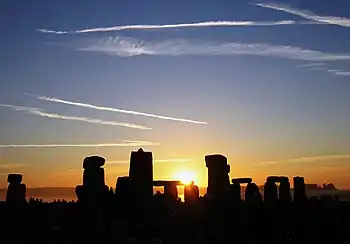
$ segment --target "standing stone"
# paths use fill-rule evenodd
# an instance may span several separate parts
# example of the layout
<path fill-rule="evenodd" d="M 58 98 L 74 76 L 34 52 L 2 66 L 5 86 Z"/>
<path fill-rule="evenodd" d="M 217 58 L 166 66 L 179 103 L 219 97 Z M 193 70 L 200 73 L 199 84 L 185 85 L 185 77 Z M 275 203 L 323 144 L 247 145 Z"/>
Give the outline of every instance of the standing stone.
<path fill-rule="evenodd" d="M 153 197 L 153 161 L 152 152 L 144 152 L 141 148 L 137 151 L 133 151 L 131 154 L 130 161 L 129 176 L 134 188 L 135 194 L 140 198 L 144 200 Z"/>
<path fill-rule="evenodd" d="M 78 200 L 86 202 L 100 202 L 104 200 L 107 196 L 108 190 L 108 186 L 105 185 L 104 169 L 100 168 L 105 164 L 105 159 L 99 156 L 89 156 L 84 159 L 83 164 L 84 171 L 83 174 L 83 185 L 76 186 L 76 192 Z"/>
<path fill-rule="evenodd" d="M 276 203 L 277 199 L 278 199 L 278 195 L 277 186 L 275 182 L 278 181 L 276 177 L 268 177 L 264 186 L 264 202 L 270 204 Z"/>
<path fill-rule="evenodd" d="M 230 198 L 235 201 L 240 201 L 241 199 L 241 193 L 242 191 L 241 184 L 248 184 L 252 182 L 252 179 L 250 178 L 236 178 L 231 180 L 232 184 L 230 187 Z"/>
<path fill-rule="evenodd" d="M 219 197 L 219 198 L 224 196 L 228 193 L 230 185 L 229 176 L 230 171 L 230 167 L 227 163 L 227 159 L 225 156 L 221 155 L 209 155 L 205 156 L 206 167 L 208 168 L 208 181 L 207 194 L 212 197 L 216 198 Z"/>
<path fill-rule="evenodd" d="M 293 178 L 294 192 L 294 202 L 303 202 L 307 200 L 307 197 L 305 187 L 305 182 L 303 177 L 300 177 L 298 176 Z"/>
<path fill-rule="evenodd" d="M 279 200 L 284 203 L 291 203 L 292 199 L 290 189 L 290 183 L 288 178 L 286 177 L 281 177 L 280 185 L 279 190 Z"/>
<path fill-rule="evenodd" d="M 178 199 L 178 195 L 177 184 L 178 183 L 174 182 L 169 181 L 168 183 L 164 184 L 164 192 L 165 196 L 166 196 L 172 199 L 176 200 Z"/>
<path fill-rule="evenodd" d="M 260 193 L 259 188 L 255 183 L 248 183 L 247 188 L 246 186 L 245 196 L 245 200 L 248 202 L 254 203 L 258 203 L 262 201 L 262 198 Z"/>
<path fill-rule="evenodd" d="M 198 201 L 199 197 L 199 189 L 197 185 L 194 185 L 194 183 L 192 180 L 191 184 L 187 185 L 185 185 L 184 192 L 184 201 L 187 203 L 195 202 Z"/>
<path fill-rule="evenodd" d="M 8 187 L 6 197 L 6 203 L 10 206 L 22 206 L 26 201 L 26 186 L 25 184 L 21 184 L 22 180 L 22 175 L 20 174 L 9 174 L 7 180 L 9 184 Z"/>

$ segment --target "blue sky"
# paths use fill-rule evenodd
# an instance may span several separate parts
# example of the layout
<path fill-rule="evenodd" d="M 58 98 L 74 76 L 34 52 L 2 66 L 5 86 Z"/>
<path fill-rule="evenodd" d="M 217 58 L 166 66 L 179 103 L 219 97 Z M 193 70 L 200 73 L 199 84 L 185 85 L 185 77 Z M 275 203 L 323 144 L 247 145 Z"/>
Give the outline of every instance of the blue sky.
<path fill-rule="evenodd" d="M 153 151 L 160 163 L 155 163 L 156 178 L 172 178 L 172 171 L 187 169 L 198 171 L 199 184 L 206 184 L 204 155 L 208 153 L 222 153 L 229 158 L 233 176 L 253 176 L 260 184 L 268 174 L 304 175 L 313 183 L 334 182 L 343 187 L 350 187 L 346 177 L 349 171 L 350 119 L 350 45 L 350 27 L 349 2 L 345 0 L 329 1 L 302 1 L 254 2 L 240 1 L 39 1 L 32 3 L 25 1 L 4 1 L 1 8 L 0 71 L 0 125 L 0 170 L 3 178 L 10 172 L 23 172 L 31 185 L 67 185 L 79 183 L 81 163 L 85 155 L 98 154 L 105 156 L 107 161 L 118 162 L 128 160 L 130 151 L 142 146 Z M 112 163 L 107 173 L 108 183 L 114 184 L 116 176 L 127 172 L 127 164 Z M 203 122 L 196 123 L 111 111 L 111 108 Z M 108 143 L 116 146 L 90 147 Z M 109 31 L 105 28 L 116 27 L 124 29 Z M 223 26 L 221 21 L 231 21 L 229 26 Z M 186 24 L 171 28 L 163 25 Z M 36 174 L 46 175 L 40 181 Z M 53 143 L 56 147 L 42 148 Z M 99 107 L 87 108 L 86 104 Z M 318 177 L 323 171 L 324 179 Z M 191 27 L 185 25 L 201 23 Z M 80 102 L 73 105 L 66 102 Z M 64 35 L 58 31 L 68 31 Z"/>

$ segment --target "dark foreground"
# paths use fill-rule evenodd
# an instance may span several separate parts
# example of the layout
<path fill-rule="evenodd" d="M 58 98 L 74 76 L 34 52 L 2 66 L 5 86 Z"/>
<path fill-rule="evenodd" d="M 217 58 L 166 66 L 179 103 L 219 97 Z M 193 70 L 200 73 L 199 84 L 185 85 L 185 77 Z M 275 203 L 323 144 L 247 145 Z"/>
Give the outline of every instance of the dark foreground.
<path fill-rule="evenodd" d="M 6 202 L 0 205 L 1 224 L 0 229 L 0 243 L 107 243 L 147 243 L 188 244 L 253 243 L 273 244 L 278 243 L 325 243 L 329 244 L 350 243 L 350 203 L 340 201 L 338 197 L 307 197 L 306 192 L 306 185 L 303 177 L 293 177 L 293 192 L 288 177 L 278 176 L 267 177 L 262 196 L 257 185 L 249 178 L 238 178 L 230 180 L 229 176 L 230 168 L 225 157 L 221 155 L 207 155 L 205 159 L 208 170 L 208 183 L 207 192 L 204 197 L 199 197 L 199 189 L 194 183 L 184 186 L 184 203 L 178 197 L 177 186 L 183 184 L 178 181 L 153 181 L 153 164 L 152 153 L 141 150 L 131 153 L 129 176 L 119 177 L 114 190 L 105 185 L 103 165 L 106 159 L 96 156 L 86 157 L 83 163 L 83 184 L 76 187 L 77 202 L 62 202 L 46 203 L 33 199 L 26 201 L 26 185 L 22 183 L 22 175 L 12 174 L 8 176 L 9 185 L 6 196 Z M 154 186 L 164 188 L 164 194 L 157 193 L 153 195 Z M 241 184 L 245 184 L 244 201 L 241 192 Z"/>
<path fill-rule="evenodd" d="M 267 204 L 262 201 L 255 202 L 222 200 L 223 201 L 212 201 L 205 197 L 191 203 L 185 203 L 168 198 L 164 195 L 156 195 L 147 206 L 141 205 L 136 201 L 131 203 L 112 195 L 110 201 L 103 207 L 99 207 L 73 202 L 44 203 L 33 200 L 21 208 L 12 207 L 2 204 L 0 208 L 2 221 L 0 227 L 2 243 L 46 243 L 96 243 L 128 243 L 126 238 L 132 238 L 139 243 L 154 243 L 154 237 L 166 243 L 247 243 L 253 242 L 258 243 L 345 243 L 350 240 L 350 204 L 327 198 L 322 199 L 310 198 L 304 203 L 296 203 L 286 204 L 278 201 L 274 204 Z"/>

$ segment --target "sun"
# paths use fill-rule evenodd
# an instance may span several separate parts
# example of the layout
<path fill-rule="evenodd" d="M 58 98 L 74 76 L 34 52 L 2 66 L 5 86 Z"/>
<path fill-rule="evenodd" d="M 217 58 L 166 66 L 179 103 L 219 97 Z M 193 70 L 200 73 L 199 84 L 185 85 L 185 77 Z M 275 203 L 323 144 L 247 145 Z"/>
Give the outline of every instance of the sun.
<path fill-rule="evenodd" d="M 187 185 L 191 183 L 193 181 L 195 181 L 195 173 L 193 171 L 189 171 L 185 170 L 187 171 L 183 170 L 185 171 L 180 171 L 175 173 L 173 178 L 176 180 L 180 180 L 183 184 Z"/>

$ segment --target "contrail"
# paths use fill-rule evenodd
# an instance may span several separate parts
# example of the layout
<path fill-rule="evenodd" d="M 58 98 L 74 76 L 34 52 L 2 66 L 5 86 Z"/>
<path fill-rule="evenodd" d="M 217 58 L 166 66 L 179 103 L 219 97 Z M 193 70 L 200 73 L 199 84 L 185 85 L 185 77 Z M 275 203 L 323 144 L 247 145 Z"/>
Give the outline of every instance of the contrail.
<path fill-rule="evenodd" d="M 37 31 L 45 33 L 61 34 L 76 34 L 81 33 L 102 32 L 118 31 L 127 30 L 153 30 L 158 29 L 181 28 L 189 28 L 212 27 L 226 27 L 249 26 L 274 26 L 285 25 L 308 24 L 317 24 L 317 22 L 312 22 L 308 21 L 298 22 L 291 20 L 284 20 L 280 21 L 210 21 L 190 23 L 171 24 L 159 25 L 128 25 L 107 27 L 97 28 L 93 28 L 85 29 L 70 31 L 54 30 L 44 29 L 37 29 Z"/>
<path fill-rule="evenodd" d="M 152 114 L 140 112 L 121 109 L 108 107 L 100 106 L 89 104 L 77 102 L 69 101 L 57 98 L 44 96 L 35 96 L 37 99 L 42 100 L 59 103 L 70 105 L 87 108 L 98 110 L 114 112 L 129 114 L 138 115 L 156 118 L 166 120 L 170 120 L 183 122 L 199 124 L 207 124 L 207 122 L 198 121 L 186 119 L 170 117 Z M 26 94 L 32 96 L 34 95 L 28 94 Z"/>
<path fill-rule="evenodd" d="M 323 66 L 326 64 L 324 63 L 306 63 L 308 64 L 299 65 L 295 66 L 299 68 L 303 68 L 306 67 L 304 68 L 309 67 L 318 67 Z"/>
<path fill-rule="evenodd" d="M 310 11 L 297 9 L 289 6 L 285 4 L 273 3 L 251 3 L 254 5 L 275 10 L 284 12 L 288 13 L 305 18 L 306 19 L 319 22 L 319 23 L 335 25 L 346 27 L 350 27 L 350 18 L 331 16 L 324 16 L 318 15 Z"/>
<path fill-rule="evenodd" d="M 83 117 L 73 116 L 67 116 L 58 114 L 48 113 L 36 108 L 17 106 L 5 104 L 0 104 L 1 107 L 7 107 L 12 109 L 16 111 L 23 111 L 28 113 L 31 114 L 49 118 L 66 120 L 86 122 L 96 124 L 106 125 L 119 126 L 145 130 L 151 130 L 152 128 L 147 127 L 140 125 L 133 124 L 120 122 L 102 120 Z"/>
<path fill-rule="evenodd" d="M 344 53 L 329 53 L 316 50 L 306 49 L 301 47 L 284 45 L 275 45 L 260 43 L 219 42 L 199 41 L 195 41 L 183 39 L 171 39 L 155 41 L 147 41 L 120 36 L 95 39 L 97 41 L 82 43 L 78 51 L 85 51 L 98 52 L 121 57 L 130 57 L 143 55 L 154 56 L 176 56 L 187 55 L 216 56 L 241 55 L 250 56 L 260 56 L 280 58 L 299 60 L 313 61 L 318 62 L 329 61 L 350 60 L 350 54 Z"/>
<path fill-rule="evenodd" d="M 91 144 L 24 144 L 26 145 L 16 144 L 0 145 L 0 148 L 47 148 L 66 147 L 79 147 L 83 148 L 98 147 L 126 147 L 147 146 L 155 146 L 160 144 L 148 141 L 138 141 L 122 140 L 122 142 L 118 143 L 111 143 Z"/>

